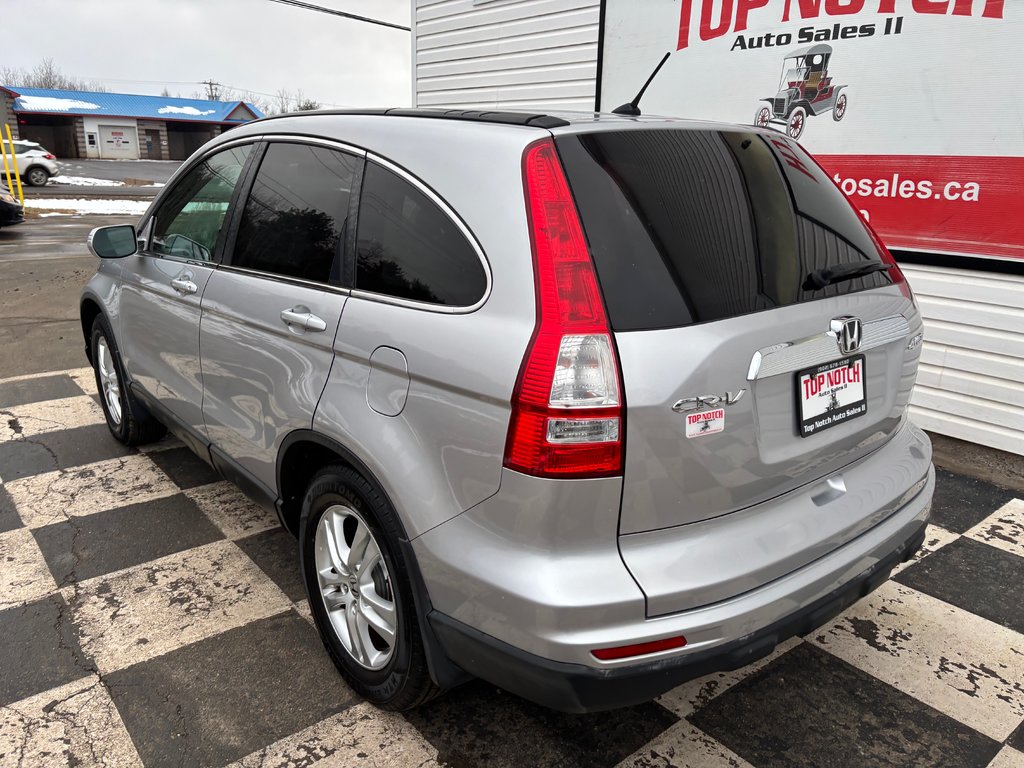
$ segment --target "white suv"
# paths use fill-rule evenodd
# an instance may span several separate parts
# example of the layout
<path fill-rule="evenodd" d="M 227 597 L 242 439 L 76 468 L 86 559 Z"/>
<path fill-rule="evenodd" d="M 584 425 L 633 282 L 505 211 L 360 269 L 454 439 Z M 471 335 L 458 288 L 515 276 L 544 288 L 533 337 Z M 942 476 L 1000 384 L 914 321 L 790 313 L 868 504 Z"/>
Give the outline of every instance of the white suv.
<path fill-rule="evenodd" d="M 17 140 L 13 142 L 17 159 L 19 173 L 26 184 L 33 186 L 44 186 L 51 177 L 59 174 L 59 169 L 54 155 L 38 143 L 24 140 Z"/>

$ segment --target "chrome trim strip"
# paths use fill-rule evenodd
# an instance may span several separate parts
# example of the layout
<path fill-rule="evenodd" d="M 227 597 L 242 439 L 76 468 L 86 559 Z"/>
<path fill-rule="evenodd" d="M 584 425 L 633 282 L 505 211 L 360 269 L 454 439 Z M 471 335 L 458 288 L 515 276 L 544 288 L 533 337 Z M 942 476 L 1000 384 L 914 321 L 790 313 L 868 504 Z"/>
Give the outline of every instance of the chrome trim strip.
<path fill-rule="evenodd" d="M 476 237 L 457 213 L 436 193 L 423 182 L 398 165 L 371 152 L 366 152 L 366 159 L 377 163 L 398 175 L 424 194 L 439 207 L 458 228 L 473 248 L 485 272 L 486 284 L 483 296 L 472 305 L 456 307 L 408 300 L 353 288 L 350 294 L 354 297 L 415 309 L 446 314 L 466 314 L 476 311 L 487 301 L 491 292 L 493 283 L 490 265 Z"/>
<path fill-rule="evenodd" d="M 320 145 L 332 149 L 340 150 L 364 158 L 368 155 L 366 150 L 343 142 L 317 137 L 294 134 L 263 134 L 259 137 L 269 143 L 291 143 Z"/>
<path fill-rule="evenodd" d="M 841 357 L 836 334 L 830 331 L 791 342 L 777 344 L 760 349 L 753 354 L 747 374 L 747 381 L 753 381 L 784 373 L 790 373 Z M 856 353 L 888 344 L 906 337 L 910 331 L 909 323 L 902 314 L 862 323 L 862 342 Z"/>
<path fill-rule="evenodd" d="M 353 293 L 349 289 L 324 283 L 257 270 L 226 264 L 219 264 L 215 267 L 221 271 L 239 273 L 276 282 L 280 282 L 347 296 Z"/>

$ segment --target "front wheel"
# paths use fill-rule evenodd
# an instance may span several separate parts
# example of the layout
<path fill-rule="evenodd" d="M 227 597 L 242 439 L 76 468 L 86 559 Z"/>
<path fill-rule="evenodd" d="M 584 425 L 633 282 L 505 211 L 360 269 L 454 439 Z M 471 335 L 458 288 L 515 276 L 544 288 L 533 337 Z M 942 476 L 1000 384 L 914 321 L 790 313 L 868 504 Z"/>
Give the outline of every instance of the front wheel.
<path fill-rule="evenodd" d="M 769 126 L 770 121 L 772 114 L 768 106 L 763 106 L 755 113 L 754 124 L 755 126 L 764 128 Z"/>
<path fill-rule="evenodd" d="M 838 121 L 842 120 L 846 113 L 847 107 L 847 95 L 844 93 L 839 95 L 833 108 L 832 114 L 834 121 L 838 122 Z"/>
<path fill-rule="evenodd" d="M 28 170 L 25 176 L 26 183 L 31 186 L 45 186 L 49 180 L 50 176 L 48 172 L 44 168 L 36 166 Z"/>
<path fill-rule="evenodd" d="M 98 315 L 93 323 L 91 339 L 92 358 L 96 382 L 101 404 L 109 430 L 115 438 L 126 445 L 133 446 L 155 441 L 164 436 L 167 430 L 138 403 L 127 387 L 119 352 L 109 326 L 103 315 Z"/>
<path fill-rule="evenodd" d="M 402 534 L 395 513 L 383 495 L 350 467 L 333 464 L 316 473 L 304 496 L 300 526 L 300 560 L 310 608 L 324 644 L 340 673 L 356 692 L 382 709 L 404 711 L 422 704 L 440 692 L 430 678 L 407 566 L 397 546 Z"/>
<path fill-rule="evenodd" d="M 793 140 L 798 140 L 804 131 L 806 120 L 806 113 L 805 109 L 801 107 L 797 107 L 791 114 L 787 126 L 787 133 Z"/>

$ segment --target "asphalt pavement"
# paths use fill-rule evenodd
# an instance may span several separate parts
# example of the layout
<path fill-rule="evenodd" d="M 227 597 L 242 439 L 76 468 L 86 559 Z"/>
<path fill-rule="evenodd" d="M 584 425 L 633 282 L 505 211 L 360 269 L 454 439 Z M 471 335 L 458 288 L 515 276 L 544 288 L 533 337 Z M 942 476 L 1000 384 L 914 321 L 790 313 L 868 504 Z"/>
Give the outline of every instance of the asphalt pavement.
<path fill-rule="evenodd" d="M 128 178 L 140 180 L 150 183 L 165 183 L 180 165 L 182 161 L 121 160 L 74 159 L 57 161 L 60 167 L 61 175 L 118 181 Z"/>
<path fill-rule="evenodd" d="M 78 299 L 81 288 L 95 270 L 96 259 L 88 251 L 85 240 L 92 228 L 111 224 L 135 223 L 137 217 L 107 216 L 32 218 L 17 226 L 0 229 L 0 335 L 0 378 L 57 369 L 79 367 L 85 364 L 78 308 Z"/>

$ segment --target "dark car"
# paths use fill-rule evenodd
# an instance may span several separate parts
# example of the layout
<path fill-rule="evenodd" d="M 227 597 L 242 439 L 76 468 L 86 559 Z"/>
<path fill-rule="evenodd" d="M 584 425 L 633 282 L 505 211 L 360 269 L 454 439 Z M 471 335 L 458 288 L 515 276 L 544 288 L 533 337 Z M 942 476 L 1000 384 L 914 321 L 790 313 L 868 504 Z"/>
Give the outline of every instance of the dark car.
<path fill-rule="evenodd" d="M 14 225 L 24 221 L 24 213 L 22 205 L 19 203 L 16 197 L 12 195 L 5 185 L 0 184 L 0 227 Z"/>

